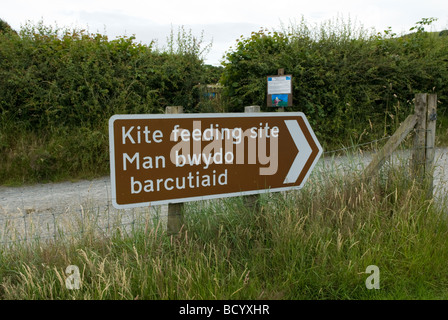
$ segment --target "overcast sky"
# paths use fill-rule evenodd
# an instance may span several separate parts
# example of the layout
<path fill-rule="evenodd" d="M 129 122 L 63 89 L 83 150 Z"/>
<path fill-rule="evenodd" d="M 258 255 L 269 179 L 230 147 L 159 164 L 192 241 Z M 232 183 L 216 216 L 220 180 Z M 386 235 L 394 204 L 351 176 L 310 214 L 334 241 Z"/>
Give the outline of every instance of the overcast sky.
<path fill-rule="evenodd" d="M 339 16 L 345 19 L 349 18 L 367 29 L 373 28 L 377 31 L 384 31 L 389 25 L 396 34 L 406 33 L 421 18 L 435 17 L 439 19 L 433 26 L 434 31 L 448 29 L 448 0 L 378 0 L 352 0 L 342 1 L 320 0 L 253 0 L 227 0 L 223 1 L 207 0 L 166 0 L 154 1 L 130 0 L 2 0 L 0 17 L 17 30 L 28 21 L 35 23 L 42 20 L 47 25 L 57 25 L 61 27 L 69 27 L 86 28 L 91 32 L 107 34 L 111 40 L 120 35 L 135 35 L 138 41 L 147 44 L 156 39 L 159 47 L 163 47 L 172 27 L 176 33 L 179 26 L 183 26 L 199 37 L 203 31 L 206 44 L 212 42 L 212 49 L 205 58 L 207 64 L 219 65 L 223 56 L 241 35 L 250 36 L 251 31 L 257 31 L 262 27 L 278 30 L 282 24 L 287 25 L 303 18 L 311 25 Z"/>

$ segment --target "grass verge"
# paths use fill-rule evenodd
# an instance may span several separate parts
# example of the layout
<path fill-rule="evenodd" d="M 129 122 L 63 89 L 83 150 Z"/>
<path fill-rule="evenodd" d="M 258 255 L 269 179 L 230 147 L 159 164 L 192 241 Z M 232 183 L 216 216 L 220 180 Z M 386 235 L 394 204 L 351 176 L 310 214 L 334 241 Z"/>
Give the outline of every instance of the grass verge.
<path fill-rule="evenodd" d="M 142 222 L 127 231 L 118 226 L 113 234 L 107 237 L 88 230 L 78 237 L 62 237 L 56 241 L 19 243 L 0 247 L 0 299 L 7 299 L 444 299 L 448 299 L 448 275 L 445 268 L 448 257 L 448 229 L 447 216 L 433 200 L 427 200 L 421 187 L 409 178 L 405 167 L 383 169 L 378 176 L 368 181 L 359 176 L 347 177 L 313 174 L 305 188 L 299 191 L 264 195 L 259 198 L 259 210 L 248 208 L 242 198 L 223 199 L 218 201 L 189 203 L 186 207 L 186 225 L 182 232 L 173 236 L 167 235 L 161 222 Z M 75 264 L 80 270 L 81 286 L 79 290 L 69 290 L 66 286 L 66 267 Z M 368 276 L 365 269 L 370 265 L 377 265 L 380 271 L 380 290 L 367 289 L 365 283 Z"/>

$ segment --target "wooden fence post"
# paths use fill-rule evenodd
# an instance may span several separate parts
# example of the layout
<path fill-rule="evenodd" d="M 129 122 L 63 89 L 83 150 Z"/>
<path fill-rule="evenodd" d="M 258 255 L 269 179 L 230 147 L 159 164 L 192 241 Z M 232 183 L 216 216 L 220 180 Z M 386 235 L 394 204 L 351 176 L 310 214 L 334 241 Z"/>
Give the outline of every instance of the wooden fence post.
<path fill-rule="evenodd" d="M 432 198 L 433 194 L 433 179 L 434 170 L 435 146 L 436 127 L 437 113 L 437 94 L 429 94 L 427 98 L 427 105 L 426 128 L 426 146 L 425 150 L 426 154 L 425 165 L 425 173 L 427 180 L 427 194 L 428 198 Z"/>
<path fill-rule="evenodd" d="M 168 234 L 170 235 L 179 233 L 184 224 L 183 213 L 184 207 L 184 203 L 169 203 L 168 206 L 167 229 Z M 167 106 L 165 114 L 178 114 L 183 113 L 183 106 Z"/>
<path fill-rule="evenodd" d="M 415 128 L 415 132 L 413 149 L 412 153 L 411 164 L 412 175 L 418 182 L 423 182 L 425 171 L 426 137 L 426 128 L 427 106 L 427 93 L 420 93 L 415 95 L 415 115 L 417 115 L 417 122 Z"/>
<path fill-rule="evenodd" d="M 248 195 L 244 197 L 244 203 L 246 207 L 252 210 L 259 210 L 259 195 L 257 194 L 253 195 Z M 260 106 L 246 106 L 245 109 L 245 113 L 259 113 L 260 111 Z"/>
<path fill-rule="evenodd" d="M 382 149 L 375 155 L 365 171 L 365 176 L 369 177 L 374 175 L 385 161 L 413 129 L 415 130 L 414 143 L 411 158 L 411 176 L 419 182 L 426 185 L 428 198 L 432 198 L 433 194 L 433 172 L 435 149 L 435 139 L 437 112 L 437 94 L 432 94 L 421 93 L 415 95 L 415 113 L 407 118 Z"/>
<path fill-rule="evenodd" d="M 284 75 L 284 68 L 280 68 L 279 70 L 278 68 L 278 75 Z M 278 109 L 277 107 L 277 112 L 285 112 L 285 107 L 279 107 Z"/>
<path fill-rule="evenodd" d="M 426 184 L 428 198 L 432 198 L 433 192 L 433 170 L 435 151 L 435 138 L 437 114 L 437 94 L 416 94 L 415 99 L 415 112 L 418 117 L 416 128 L 416 133 L 414 141 L 414 148 L 412 158 L 412 170 L 413 176 L 418 182 Z"/>

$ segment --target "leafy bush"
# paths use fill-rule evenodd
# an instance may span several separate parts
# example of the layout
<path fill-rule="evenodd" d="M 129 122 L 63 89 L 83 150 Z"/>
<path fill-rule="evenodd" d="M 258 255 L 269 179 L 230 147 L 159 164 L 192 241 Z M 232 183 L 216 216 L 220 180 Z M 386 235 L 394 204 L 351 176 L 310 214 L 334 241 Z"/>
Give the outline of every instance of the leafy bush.
<path fill-rule="evenodd" d="M 448 70 L 447 66 L 448 40 L 444 32 L 430 33 L 424 29 L 435 20 L 428 18 L 417 22 L 408 35 L 398 36 L 389 29 L 376 34 L 340 20 L 331 21 L 312 28 L 303 20 L 298 24 L 285 27 L 280 31 L 261 30 L 238 40 L 236 48 L 228 52 L 222 69 L 204 65 L 202 57 L 210 46 L 182 28 L 170 35 L 167 47 L 162 50 L 136 42 L 134 37 L 120 37 L 111 41 L 103 34 L 92 34 L 84 30 L 59 29 L 39 23 L 35 25 L 26 24 L 18 33 L 11 29 L 7 23 L 0 21 L 0 183 L 32 182 L 70 177 L 88 177 L 108 173 L 107 119 L 114 114 L 133 113 L 161 113 L 167 105 L 182 105 L 187 112 L 243 111 L 244 106 L 259 104 L 266 110 L 274 110 L 266 106 L 266 76 L 276 74 L 280 67 L 293 76 L 294 107 L 287 110 L 304 111 L 324 148 L 372 140 L 393 133 L 399 124 L 413 109 L 413 99 L 416 92 L 436 92 L 440 101 L 439 110 L 440 119 L 446 116 Z M 216 100 L 204 100 L 204 84 L 217 82 L 219 76 L 223 91 Z"/>
<path fill-rule="evenodd" d="M 397 126 L 413 109 L 412 101 L 416 92 L 436 92 L 441 102 L 439 112 L 445 113 L 448 91 L 444 84 L 448 79 L 447 57 L 448 49 L 448 39 L 425 31 L 425 26 L 430 25 L 435 19 L 422 19 L 411 29 L 413 33 L 406 36 L 398 36 L 389 29 L 377 34 L 367 31 L 348 22 L 339 19 L 322 24 L 320 27 L 310 28 L 303 19 L 298 25 L 291 25 L 280 32 L 263 29 L 247 38 L 240 38 L 235 49 L 226 54 L 225 68 L 221 79 L 226 88 L 225 93 L 230 101 L 230 110 L 241 111 L 245 105 L 261 105 L 266 110 L 274 110 L 266 105 L 266 75 L 276 75 L 279 68 L 285 68 L 285 73 L 293 75 L 293 89 L 294 107 L 287 109 L 302 111 L 307 115 L 317 135 L 327 147 L 342 143 L 346 144 L 352 141 L 367 141 L 373 138 L 393 133 Z"/>
<path fill-rule="evenodd" d="M 208 47 L 203 48 L 202 41 L 183 29 L 179 29 L 177 39 L 172 32 L 168 48 L 161 50 L 136 42 L 134 37 L 120 37 L 111 41 L 103 34 L 91 34 L 84 30 L 73 30 L 54 28 L 40 23 L 36 25 L 27 24 L 17 33 L 0 31 L 0 137 L 0 183 L 13 179 L 21 182 L 47 180 L 63 175 L 82 176 L 108 173 L 107 133 L 108 120 L 113 114 L 162 113 L 167 105 L 183 105 L 186 112 L 194 112 L 200 100 L 198 85 L 204 80 L 204 65 L 201 56 Z M 95 154 L 99 140 L 102 144 L 100 149 L 106 153 L 98 158 Z M 58 141 L 62 150 L 51 149 L 54 141 Z M 36 148 L 29 148 L 30 139 L 39 144 Z M 33 159 L 47 159 L 37 164 Z M 45 150 L 44 156 L 39 150 Z"/>
<path fill-rule="evenodd" d="M 149 46 L 136 43 L 134 37 L 122 37 L 112 40 L 101 34 L 89 34 L 82 30 L 54 30 L 39 23 L 38 27 L 27 25 L 18 36 L 8 35 L 1 36 L 0 61 L 0 86 L 2 87 L 0 105 L 2 115 L 11 121 L 17 121 L 31 129 L 44 128 L 51 126 L 87 126 L 94 127 L 101 126 L 107 118 L 116 113 L 161 113 L 166 105 L 182 105 L 188 110 L 193 109 L 198 100 L 194 87 L 200 82 L 203 64 L 198 55 L 189 48 L 181 47 L 177 52 L 160 52 Z"/>

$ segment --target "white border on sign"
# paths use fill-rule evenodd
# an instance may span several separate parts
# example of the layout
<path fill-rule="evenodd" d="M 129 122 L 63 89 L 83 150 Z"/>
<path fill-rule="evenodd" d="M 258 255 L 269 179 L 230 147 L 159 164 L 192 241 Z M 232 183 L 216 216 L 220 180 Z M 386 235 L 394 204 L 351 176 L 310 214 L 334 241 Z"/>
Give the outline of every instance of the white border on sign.
<path fill-rule="evenodd" d="M 293 112 L 271 113 L 263 112 L 265 113 L 226 113 L 180 114 L 140 114 L 118 115 L 113 115 L 109 120 L 109 144 L 110 166 L 111 192 L 111 198 L 113 206 L 117 209 L 127 209 L 141 207 L 145 207 L 157 205 L 214 199 L 243 196 L 250 195 L 301 189 L 308 178 L 321 155 L 323 150 L 312 129 L 304 113 L 300 112 Z M 275 117 L 287 117 L 285 116 L 301 117 L 304 121 L 319 151 L 316 157 L 304 178 L 299 186 L 283 187 L 270 189 L 266 189 L 247 191 L 200 196 L 180 198 L 176 199 L 163 200 L 151 202 L 145 202 L 121 205 L 116 202 L 116 188 L 115 165 L 115 152 L 113 123 L 117 120 L 148 119 L 160 119 L 209 118 L 245 118 L 266 117 L 270 118 Z"/>

